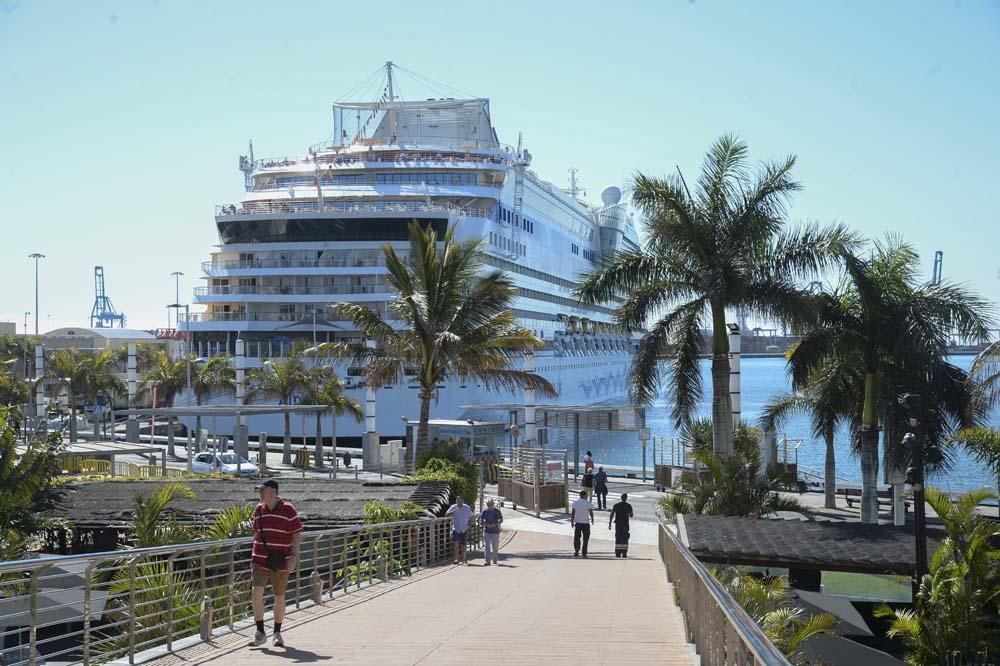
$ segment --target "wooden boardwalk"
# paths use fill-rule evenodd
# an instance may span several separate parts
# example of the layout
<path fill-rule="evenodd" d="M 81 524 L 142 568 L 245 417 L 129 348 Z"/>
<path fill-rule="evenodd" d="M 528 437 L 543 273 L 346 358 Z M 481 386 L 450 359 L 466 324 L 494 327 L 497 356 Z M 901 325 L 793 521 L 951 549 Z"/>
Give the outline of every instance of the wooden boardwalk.
<path fill-rule="evenodd" d="M 295 663 L 319 661 L 348 664 L 618 664 L 691 664 L 691 647 L 684 642 L 681 616 L 655 547 L 634 546 L 627 561 L 614 558 L 605 540 L 592 542 L 598 550 L 587 559 L 573 557 L 569 528 L 565 536 L 518 531 L 501 549 L 501 566 L 483 567 L 481 558 L 468 565 L 440 567 L 422 572 L 413 578 L 378 586 L 369 591 L 287 614 L 283 630 L 286 648 L 275 648 L 269 644 L 256 648 L 247 646 L 254 630 L 250 628 L 163 657 L 153 662 L 159 665 L 198 664 L 213 666 Z"/>

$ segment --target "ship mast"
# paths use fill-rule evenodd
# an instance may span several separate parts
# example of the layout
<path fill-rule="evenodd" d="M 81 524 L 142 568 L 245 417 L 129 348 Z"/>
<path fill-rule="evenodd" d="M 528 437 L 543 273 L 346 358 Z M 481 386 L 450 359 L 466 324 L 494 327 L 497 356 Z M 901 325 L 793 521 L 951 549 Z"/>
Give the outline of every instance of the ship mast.
<path fill-rule="evenodd" d="M 393 82 L 393 61 L 387 61 L 385 65 L 387 77 L 387 97 L 389 106 L 388 111 L 390 123 L 391 137 L 390 143 L 394 144 L 397 138 L 396 115 L 393 106 L 395 96 Z"/>

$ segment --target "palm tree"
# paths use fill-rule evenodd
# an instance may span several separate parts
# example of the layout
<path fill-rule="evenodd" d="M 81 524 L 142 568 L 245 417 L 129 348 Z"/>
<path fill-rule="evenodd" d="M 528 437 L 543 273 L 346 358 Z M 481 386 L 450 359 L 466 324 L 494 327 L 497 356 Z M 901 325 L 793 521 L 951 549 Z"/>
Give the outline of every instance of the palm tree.
<path fill-rule="evenodd" d="M 856 422 L 856 414 L 851 411 L 857 408 L 856 402 L 852 400 L 852 390 L 857 384 L 857 374 L 850 366 L 830 364 L 817 370 L 803 390 L 773 397 L 764 407 L 759 426 L 766 432 L 775 432 L 787 418 L 794 414 L 807 414 L 811 416 L 814 437 L 821 439 L 825 442 L 824 485 L 824 507 L 836 509 L 836 466 L 835 435 L 838 424 L 845 421 L 851 424 Z"/>
<path fill-rule="evenodd" d="M 198 363 L 192 358 L 186 359 L 190 365 L 191 387 L 195 397 L 196 405 L 200 407 L 205 399 L 215 391 L 224 390 L 235 391 L 236 385 L 236 374 L 231 358 L 227 355 L 219 354 L 208 359 L 203 363 Z M 195 428 L 196 432 L 200 437 L 202 422 L 202 418 L 200 414 L 196 416 Z"/>
<path fill-rule="evenodd" d="M 29 438 L 26 450 L 19 455 L 17 451 L 19 422 L 24 419 L 17 410 L 7 407 L 0 407 L 0 489 L 0 531 L 10 528 L 24 536 L 32 531 L 36 518 L 32 511 L 32 505 L 38 495 L 50 486 L 53 478 L 59 474 L 60 468 L 57 456 L 59 447 L 57 436 L 46 439 Z"/>
<path fill-rule="evenodd" d="M 167 521 L 163 521 L 163 515 L 169 504 L 178 499 L 194 500 L 197 496 L 190 486 L 180 482 L 168 482 L 149 495 L 140 495 L 135 499 L 130 535 L 135 547 L 141 548 L 158 546 L 175 543 L 181 543 L 193 540 L 189 532 L 181 528 L 171 516 Z"/>
<path fill-rule="evenodd" d="M 844 253 L 845 284 L 833 295 L 822 295 L 823 305 L 819 321 L 788 356 L 794 390 L 801 390 L 808 386 L 814 374 L 830 364 L 853 365 L 862 378 L 850 394 L 855 396 L 859 418 L 858 446 L 862 475 L 862 522 L 876 523 L 878 508 L 876 492 L 878 466 L 879 427 L 892 427 L 894 435 L 886 438 L 887 446 L 897 444 L 902 435 L 897 428 L 905 417 L 895 406 L 897 396 L 905 390 L 926 391 L 925 402 L 932 407 L 931 442 L 947 422 L 945 411 L 957 416 L 968 412 L 967 391 L 961 387 L 965 374 L 944 361 L 949 337 L 953 330 L 968 338 L 984 339 L 991 321 L 987 301 L 951 283 L 920 284 L 918 277 L 918 254 L 898 237 L 891 236 L 876 242 L 870 260 Z"/>
<path fill-rule="evenodd" d="M 260 397 L 278 400 L 280 404 L 291 405 L 295 396 L 303 391 L 306 383 L 306 370 L 303 356 L 304 344 L 295 344 L 285 358 L 266 361 L 263 367 L 251 370 L 248 374 L 249 389 L 246 395 L 247 402 Z M 284 415 L 284 433 L 283 464 L 290 464 L 292 455 L 290 413 L 286 411 Z"/>
<path fill-rule="evenodd" d="M 116 366 L 116 354 L 109 351 L 102 351 L 91 353 L 72 348 L 56 350 L 51 359 L 46 363 L 45 376 L 51 382 L 54 391 L 65 390 L 71 411 L 70 434 L 70 442 L 77 442 L 77 429 L 76 416 L 78 399 L 96 400 L 98 393 L 104 393 L 112 396 L 126 392 L 125 383 L 115 374 Z"/>
<path fill-rule="evenodd" d="M 982 427 L 961 429 L 952 440 L 964 446 L 969 453 L 981 463 L 989 467 L 997 477 L 997 491 L 1000 495 L 1000 430 Z M 998 503 L 998 515 L 1000 515 L 1000 503 Z"/>
<path fill-rule="evenodd" d="M 440 241 L 433 229 L 412 222 L 409 227 L 409 261 L 399 256 L 389 244 L 383 246 L 388 284 L 397 297 L 387 305 L 391 318 L 384 318 L 364 304 L 339 303 L 336 310 L 378 345 L 374 348 L 350 343 L 323 343 L 313 353 L 350 358 L 353 365 L 364 368 L 366 381 L 377 386 L 410 382 L 419 384 L 420 413 L 416 448 L 427 448 L 430 405 L 438 386 L 452 378 L 481 383 L 491 390 L 533 389 L 550 398 L 557 394 L 550 382 L 535 373 L 510 368 L 516 362 L 544 344 L 530 331 L 518 326 L 511 306 L 517 291 L 509 277 L 501 270 L 484 273 L 480 239 L 457 242 L 451 226 Z M 402 322 L 402 329 L 395 328 L 391 322 Z"/>
<path fill-rule="evenodd" d="M 329 406 L 332 416 L 332 446 L 336 457 L 336 418 L 346 413 L 354 417 L 359 423 L 363 417 L 363 412 L 359 402 L 344 395 L 344 384 L 330 367 L 325 365 L 315 365 L 305 372 L 304 399 L 308 404 Z M 317 411 L 315 415 L 316 419 L 316 437 L 314 457 L 315 464 L 318 468 L 323 466 L 322 421 L 323 413 Z"/>
<path fill-rule="evenodd" d="M 986 616 L 1000 600 L 1000 568 L 995 550 L 991 548 L 991 539 L 1000 534 L 992 522 L 976 513 L 977 504 L 996 495 L 987 490 L 972 491 L 954 503 L 948 495 L 934 488 L 926 490 L 926 499 L 945 526 L 945 539 L 934 554 L 914 600 L 914 609 L 893 610 L 884 605 L 876 610 L 876 616 L 892 618 L 889 637 L 901 637 L 907 649 L 907 662 L 913 664 L 940 664 L 943 657 L 961 656 L 968 659 L 1000 644 L 1000 634 Z"/>
<path fill-rule="evenodd" d="M 156 398 L 162 401 L 165 406 L 172 407 L 177 394 L 186 386 L 188 364 L 191 359 L 179 358 L 173 361 L 164 350 L 156 350 L 149 360 L 149 365 L 140 384 L 140 394 L 149 394 L 155 389 Z M 168 416 L 168 429 L 167 452 L 170 457 L 175 458 L 174 423 L 174 416 Z M 155 433 L 151 432 L 151 443 L 153 443 L 152 437 Z"/>
<path fill-rule="evenodd" d="M 988 409 L 992 409 L 1000 405 L 1000 339 L 987 346 L 975 359 L 970 370 L 970 379 L 976 383 L 979 393 Z"/>
<path fill-rule="evenodd" d="M 836 617 L 828 613 L 806 616 L 802 610 L 793 606 L 788 586 L 784 579 L 779 577 L 760 579 L 733 567 L 713 572 L 726 589 L 763 630 L 770 640 L 794 664 L 808 664 L 801 649 L 805 641 L 817 635 L 835 633 Z"/>
<path fill-rule="evenodd" d="M 647 244 L 638 251 L 619 253 L 600 268 L 584 276 L 577 292 L 582 301 L 593 304 L 625 297 L 615 314 L 618 324 L 629 331 L 644 331 L 652 320 L 656 320 L 642 338 L 630 370 L 630 391 L 635 402 L 649 404 L 657 397 L 660 386 L 659 358 L 670 354 L 668 389 L 676 428 L 690 418 L 702 394 L 699 360 L 703 327 L 712 330 L 713 446 L 717 454 L 728 455 L 733 449 L 733 428 L 729 384 L 729 351 L 726 309 L 739 309 L 770 320 L 799 322 L 810 309 L 811 300 L 794 282 L 832 265 L 841 252 L 858 244 L 855 235 L 839 224 L 827 227 L 809 226 L 799 231 L 784 229 L 784 209 L 790 195 L 801 188 L 792 176 L 795 156 L 762 165 L 751 175 L 747 163 L 748 145 L 729 134 L 717 140 L 706 155 L 694 196 L 681 175 L 661 179 L 639 174 L 634 180 L 633 201 L 647 217 Z"/>

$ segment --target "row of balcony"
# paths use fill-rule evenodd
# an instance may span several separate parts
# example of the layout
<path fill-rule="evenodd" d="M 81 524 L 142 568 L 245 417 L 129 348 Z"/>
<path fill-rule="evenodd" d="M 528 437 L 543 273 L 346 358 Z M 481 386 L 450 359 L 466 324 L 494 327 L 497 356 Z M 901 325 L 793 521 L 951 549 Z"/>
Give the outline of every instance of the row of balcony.
<path fill-rule="evenodd" d="M 311 287 L 301 286 L 278 286 L 262 285 L 258 286 L 244 285 L 198 287 L 193 290 L 195 297 L 235 295 L 324 295 L 347 294 L 371 294 L 385 291 L 384 285 L 377 284 L 369 285 L 332 285 Z"/>
<path fill-rule="evenodd" d="M 238 204 L 225 204 L 216 206 L 215 217 L 258 215 L 325 213 L 360 214 L 373 213 L 442 213 L 459 216 L 487 218 L 492 217 L 492 210 L 484 208 L 462 208 L 445 204 L 409 201 L 349 201 L 337 200 L 325 201 L 322 207 L 315 201 L 304 201 L 288 200 L 286 201 L 257 201 Z"/>
<path fill-rule="evenodd" d="M 310 268 L 340 268 L 385 267 L 385 256 L 379 251 L 372 256 L 328 256 L 316 258 L 289 258 L 285 257 L 224 260 L 220 259 L 202 262 L 202 270 L 205 272 L 223 270 L 246 269 Z M 397 255 L 405 258 L 406 252 L 397 251 Z"/>
<path fill-rule="evenodd" d="M 267 158 L 256 160 L 254 164 L 255 169 L 282 169 L 290 166 L 323 164 L 338 165 L 362 165 L 368 163 L 394 164 L 399 163 L 470 163 L 480 165 L 494 165 L 505 168 L 513 164 L 513 155 L 505 152 L 490 154 L 473 153 L 459 147 L 437 151 L 396 149 L 382 150 L 371 149 L 364 152 L 346 152 L 312 155 L 301 157 Z"/>

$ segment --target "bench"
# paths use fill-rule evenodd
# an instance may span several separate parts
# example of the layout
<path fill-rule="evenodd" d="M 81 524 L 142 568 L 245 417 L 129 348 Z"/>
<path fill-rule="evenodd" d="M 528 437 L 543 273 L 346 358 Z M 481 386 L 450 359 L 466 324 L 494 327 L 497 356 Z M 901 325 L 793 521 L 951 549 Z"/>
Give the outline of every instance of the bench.
<path fill-rule="evenodd" d="M 849 508 L 853 508 L 854 501 L 860 502 L 862 494 L 861 489 L 855 488 L 842 488 L 838 490 L 838 494 L 842 495 L 847 503 Z M 876 491 L 879 506 L 892 506 L 892 493 L 891 489 L 880 490 Z M 910 502 L 907 497 L 904 501 L 904 510 L 908 511 L 910 507 Z"/>

